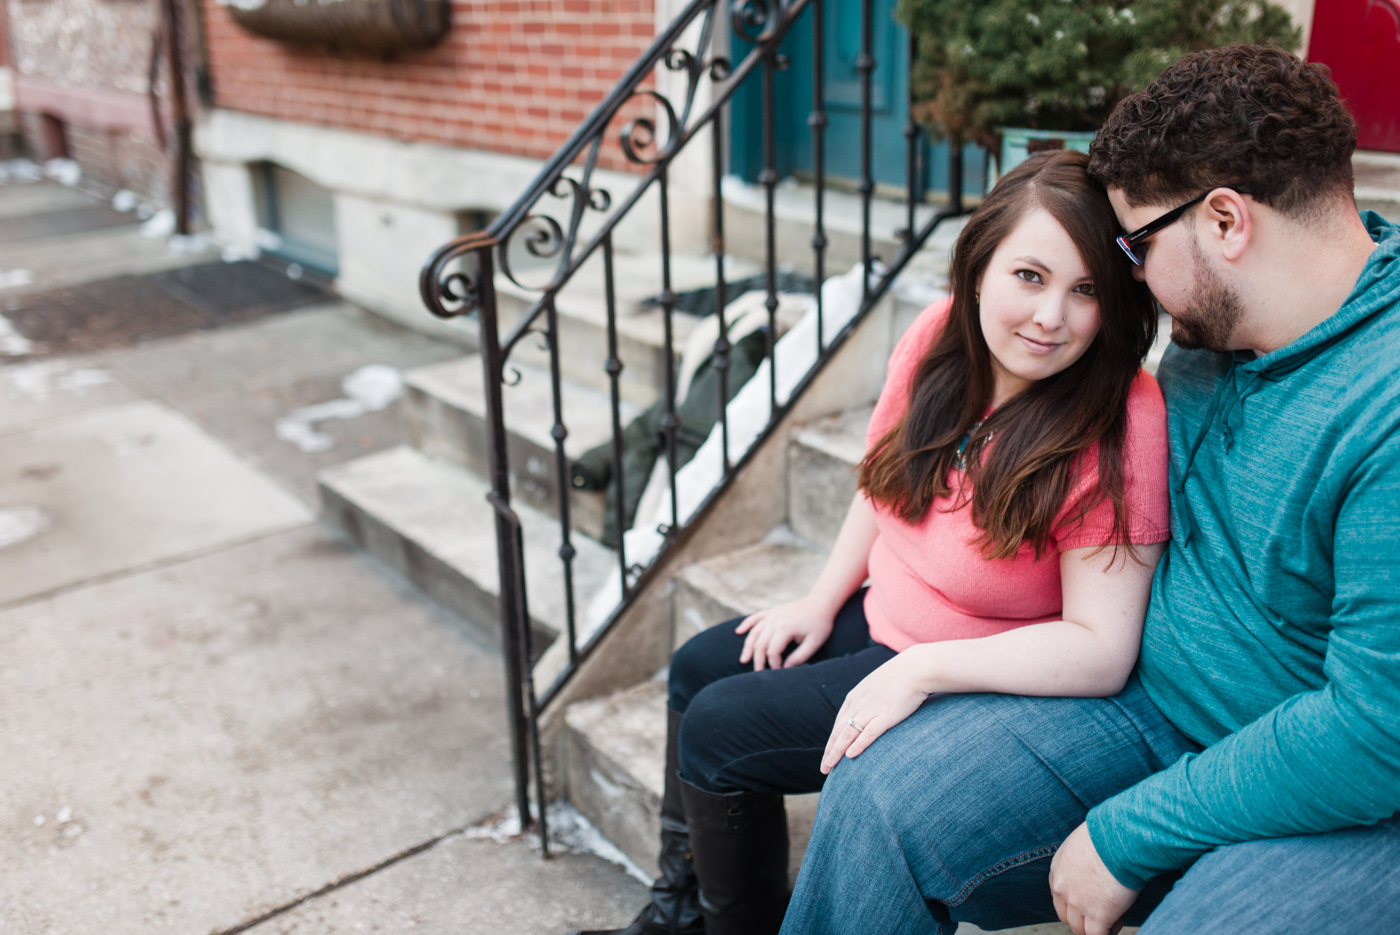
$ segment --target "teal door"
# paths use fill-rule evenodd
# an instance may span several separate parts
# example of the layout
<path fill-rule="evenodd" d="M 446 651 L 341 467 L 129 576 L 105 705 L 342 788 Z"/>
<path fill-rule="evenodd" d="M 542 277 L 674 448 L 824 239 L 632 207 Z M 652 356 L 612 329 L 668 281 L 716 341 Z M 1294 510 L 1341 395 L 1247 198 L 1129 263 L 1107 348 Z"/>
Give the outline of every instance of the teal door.
<path fill-rule="evenodd" d="M 862 48 L 861 0 L 823 0 L 823 87 L 829 123 L 825 136 L 826 171 L 828 180 L 841 187 L 852 187 L 859 181 L 861 162 L 861 81 L 855 64 Z M 878 190 L 902 196 L 907 187 L 905 122 L 908 114 L 909 36 L 893 19 L 894 0 L 874 0 L 872 50 L 876 65 L 872 75 L 872 169 Z M 779 177 L 794 176 L 807 181 L 813 174 L 814 135 L 807 122 L 812 106 L 814 4 L 790 30 L 781 48 L 790 61 L 787 69 L 776 74 L 775 93 L 776 166 Z M 733 100 L 731 172 L 749 181 L 756 182 L 762 166 L 762 112 L 761 75 L 756 70 Z M 947 144 L 932 144 L 921 134 L 916 196 L 922 197 L 927 191 L 944 192 L 947 184 Z M 983 152 L 973 144 L 964 150 L 964 191 L 970 195 L 982 192 Z M 736 39 L 733 51 L 736 61 L 753 47 Z"/>

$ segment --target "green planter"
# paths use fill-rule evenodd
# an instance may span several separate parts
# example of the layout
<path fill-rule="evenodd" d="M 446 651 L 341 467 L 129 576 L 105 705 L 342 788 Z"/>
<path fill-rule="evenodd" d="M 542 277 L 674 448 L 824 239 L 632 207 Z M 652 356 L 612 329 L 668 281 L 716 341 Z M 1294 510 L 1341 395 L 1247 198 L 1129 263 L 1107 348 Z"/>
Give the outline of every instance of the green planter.
<path fill-rule="evenodd" d="M 1024 161 L 1031 153 L 1045 149 L 1070 149 L 1087 153 L 1090 144 L 1096 135 L 1095 131 L 1052 131 L 1005 127 L 999 129 L 1001 140 L 999 166 L 988 174 L 988 191 L 994 185 L 1000 174 L 1008 172 Z"/>

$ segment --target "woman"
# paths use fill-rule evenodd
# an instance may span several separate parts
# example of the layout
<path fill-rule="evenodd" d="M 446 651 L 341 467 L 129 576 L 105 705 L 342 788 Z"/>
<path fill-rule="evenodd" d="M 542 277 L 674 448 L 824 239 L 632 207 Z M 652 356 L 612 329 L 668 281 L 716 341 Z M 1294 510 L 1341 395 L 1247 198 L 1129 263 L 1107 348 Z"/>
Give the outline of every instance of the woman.
<path fill-rule="evenodd" d="M 861 752 L 936 692 L 1109 696 L 1122 689 L 1136 658 L 1152 574 L 1167 534 L 1165 410 L 1154 380 L 1139 368 L 1156 332 L 1151 299 L 1112 246 L 1119 229 L 1105 193 L 1089 179 L 1081 153 L 1038 155 L 1007 174 L 968 222 L 955 249 L 951 275 L 954 296 L 925 310 L 898 343 L 870 427 L 856 495 L 820 578 L 806 597 L 700 633 L 672 658 L 661 864 L 651 903 L 624 933 L 767 933 L 779 930 L 786 902 L 788 849 L 782 795 L 817 791 L 834 763 Z"/>

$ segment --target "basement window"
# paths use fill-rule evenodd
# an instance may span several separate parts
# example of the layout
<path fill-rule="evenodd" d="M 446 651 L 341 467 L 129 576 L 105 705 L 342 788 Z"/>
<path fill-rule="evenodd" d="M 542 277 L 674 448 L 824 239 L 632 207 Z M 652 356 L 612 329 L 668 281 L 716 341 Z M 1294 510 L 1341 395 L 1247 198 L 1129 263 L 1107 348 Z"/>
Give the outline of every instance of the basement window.
<path fill-rule="evenodd" d="M 331 191 L 292 170 L 271 162 L 260 163 L 254 173 L 257 192 L 259 225 L 269 236 L 260 237 L 264 250 L 332 277 L 338 274 L 338 246 L 336 237 L 334 200 Z"/>

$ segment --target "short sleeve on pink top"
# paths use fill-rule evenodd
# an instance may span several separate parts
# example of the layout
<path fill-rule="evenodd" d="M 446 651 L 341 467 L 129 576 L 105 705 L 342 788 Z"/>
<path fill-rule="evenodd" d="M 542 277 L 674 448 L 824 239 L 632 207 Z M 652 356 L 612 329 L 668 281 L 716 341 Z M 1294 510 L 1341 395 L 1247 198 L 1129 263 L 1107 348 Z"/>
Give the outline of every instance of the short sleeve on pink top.
<path fill-rule="evenodd" d="M 1058 555 L 1064 550 L 1115 543 L 1111 503 L 1099 502 L 1081 519 L 1076 518 L 1080 501 L 1091 492 L 1097 476 L 1097 449 L 1091 449 L 1081 460 L 1079 479 L 1062 512 L 1048 551 L 1037 561 L 1029 543 L 1013 558 L 987 560 L 976 542 L 981 532 L 972 524 L 969 505 L 953 510 L 953 498 L 938 498 L 922 523 L 908 524 L 879 504 L 874 504 L 878 534 L 869 559 L 870 588 L 864 604 L 872 639 L 899 652 L 917 643 L 988 636 L 1024 625 L 1058 619 L 1063 609 Z M 1165 407 L 1156 380 L 1143 370 L 1132 384 L 1128 400 L 1125 448 L 1125 497 L 1128 510 L 1128 541 L 1139 545 L 1168 540 L 1167 447 Z M 867 431 L 867 450 L 898 422 L 908 405 L 910 386 L 918 365 L 946 322 L 952 299 L 946 299 L 927 308 L 909 328 L 891 355 L 886 382 Z"/>

